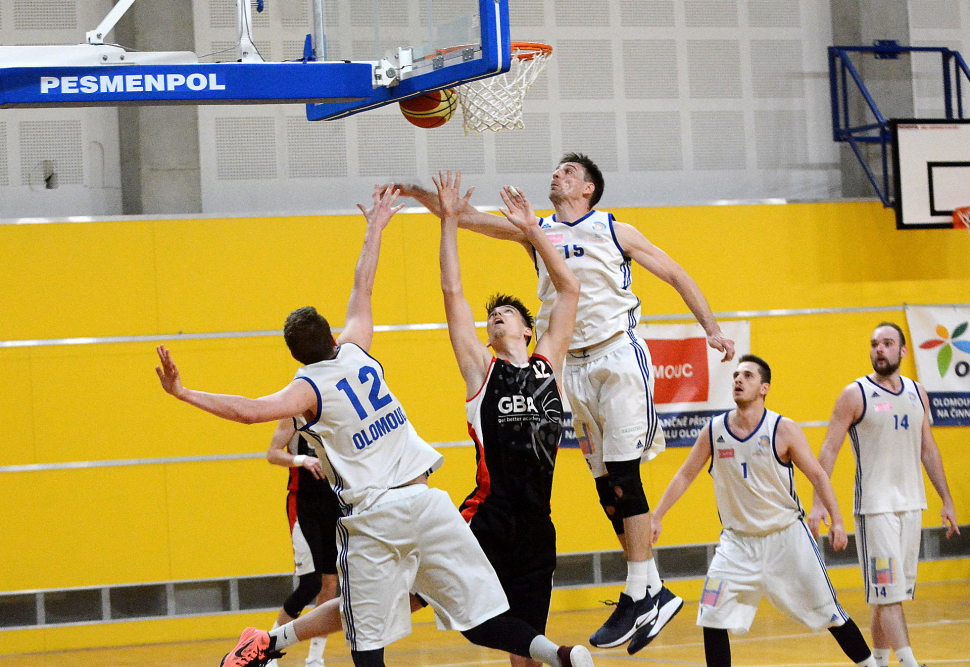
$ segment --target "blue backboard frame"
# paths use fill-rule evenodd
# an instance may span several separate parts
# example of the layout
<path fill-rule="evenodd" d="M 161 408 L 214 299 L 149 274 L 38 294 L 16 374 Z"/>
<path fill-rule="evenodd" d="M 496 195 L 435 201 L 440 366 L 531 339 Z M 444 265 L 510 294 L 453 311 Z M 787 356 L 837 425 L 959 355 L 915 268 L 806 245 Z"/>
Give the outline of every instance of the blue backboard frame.
<path fill-rule="evenodd" d="M 23 62 L 6 63 L 0 57 L 0 108 L 21 108 L 193 104 L 258 104 L 305 103 L 308 120 L 334 120 L 389 104 L 433 90 L 452 87 L 508 71 L 511 63 L 511 50 L 507 0 L 478 0 L 481 34 L 480 55 L 476 43 L 474 57 L 465 61 L 449 48 L 449 65 L 428 71 L 418 70 L 391 86 L 378 85 L 375 81 L 373 62 L 313 61 L 278 63 L 105 64 L 97 65 L 55 61 L 55 66 L 24 66 Z"/>
<path fill-rule="evenodd" d="M 511 63 L 511 46 L 508 13 L 508 0 L 479 0 L 481 31 L 481 58 L 457 64 L 403 80 L 395 86 L 374 88 L 369 99 L 342 103 L 307 104 L 307 120 L 334 120 L 416 96 L 428 91 L 448 88 L 509 71 Z"/>

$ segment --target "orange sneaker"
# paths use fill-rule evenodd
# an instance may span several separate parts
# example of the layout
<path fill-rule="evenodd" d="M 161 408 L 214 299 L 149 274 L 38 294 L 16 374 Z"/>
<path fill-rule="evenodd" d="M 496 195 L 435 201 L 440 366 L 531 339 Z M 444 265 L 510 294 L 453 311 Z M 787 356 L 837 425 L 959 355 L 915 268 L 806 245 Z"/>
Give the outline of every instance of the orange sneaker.
<path fill-rule="evenodd" d="M 268 661 L 284 656 L 282 652 L 277 651 L 271 647 L 272 641 L 267 632 L 252 628 L 246 628 L 242 633 L 236 647 L 222 659 L 221 667 L 264 667 Z"/>

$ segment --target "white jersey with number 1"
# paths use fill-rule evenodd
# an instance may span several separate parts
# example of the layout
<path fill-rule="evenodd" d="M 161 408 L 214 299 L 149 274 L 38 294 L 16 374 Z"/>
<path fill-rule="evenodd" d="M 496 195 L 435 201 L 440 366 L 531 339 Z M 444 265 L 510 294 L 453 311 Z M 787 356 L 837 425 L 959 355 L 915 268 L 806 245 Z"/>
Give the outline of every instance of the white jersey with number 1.
<path fill-rule="evenodd" d="M 854 514 L 869 514 L 927 509 L 927 505 L 921 465 L 922 426 L 925 412 L 916 384 L 912 379 L 901 377 L 900 393 L 894 393 L 874 382 L 867 376 L 854 382 L 862 392 L 863 404 L 863 415 L 850 427 L 849 432 L 856 460 L 855 499 Z"/>
<path fill-rule="evenodd" d="M 716 503 L 721 521 L 725 528 L 749 535 L 766 535 L 786 528 L 805 515 L 796 493 L 792 464 L 782 462 L 778 457 L 775 445 L 776 433 L 782 416 L 766 409 L 759 425 L 750 435 L 741 438 L 731 432 L 727 413 L 712 419 L 709 428 L 712 451 L 710 471 L 714 481 Z"/>
<path fill-rule="evenodd" d="M 635 328 L 640 318 L 640 302 L 631 289 L 630 259 L 619 245 L 613 228 L 614 220 L 611 213 L 594 210 L 575 222 L 559 222 L 555 215 L 540 220 L 540 226 L 551 242 L 566 259 L 567 264 L 582 286 L 577 307 L 576 323 L 569 349 L 573 350 L 588 347 L 604 341 L 621 332 Z M 536 264 L 539 278 L 538 295 L 542 303 L 536 318 L 537 340 L 548 328 L 550 315 L 556 299 L 556 290 L 541 259 L 537 253 Z"/>
<path fill-rule="evenodd" d="M 317 420 L 308 423 L 301 416 L 296 419 L 297 425 L 317 450 L 334 491 L 338 496 L 344 515 L 356 514 L 375 504 L 387 490 L 397 487 L 439 467 L 443 461 L 442 455 L 420 438 L 408 419 L 401 404 L 386 386 L 382 365 L 355 344 L 346 343 L 337 347 L 335 358 L 302 367 L 296 372 L 296 378 L 307 381 L 317 394 Z"/>

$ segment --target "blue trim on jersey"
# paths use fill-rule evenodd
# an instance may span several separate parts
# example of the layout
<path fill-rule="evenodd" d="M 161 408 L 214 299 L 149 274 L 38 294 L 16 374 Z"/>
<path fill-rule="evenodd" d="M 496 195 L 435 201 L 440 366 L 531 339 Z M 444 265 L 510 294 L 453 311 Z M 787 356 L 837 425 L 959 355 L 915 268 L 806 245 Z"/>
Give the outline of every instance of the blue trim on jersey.
<path fill-rule="evenodd" d="M 308 382 L 316 394 L 317 404 L 316 414 L 313 421 L 307 423 L 303 430 L 307 429 L 317 423 L 321 417 L 322 407 L 322 400 L 320 392 L 318 388 L 310 378 L 303 376 L 297 376 L 297 379 L 302 379 Z"/>
<path fill-rule="evenodd" d="M 782 461 L 778 455 L 777 449 L 776 447 L 777 431 L 782 419 L 780 415 L 776 421 L 771 437 L 771 443 L 773 455 L 778 464 L 788 469 L 791 477 L 791 470 L 793 466 L 791 462 L 787 463 L 787 464 Z M 794 488 L 792 485 L 792 493 L 794 493 Z"/>
<path fill-rule="evenodd" d="M 856 471 L 854 487 L 854 514 L 859 514 L 861 509 L 862 487 L 861 450 L 859 436 L 855 423 L 848 430 L 856 462 Z"/>
<path fill-rule="evenodd" d="M 613 224 L 615 221 L 615 219 L 611 213 L 607 213 L 608 217 L 608 224 L 613 241 L 617 249 L 620 251 L 621 255 L 628 264 L 630 258 L 622 247 L 617 238 Z"/>
<path fill-rule="evenodd" d="M 382 380 L 384 375 L 384 369 L 380 361 L 375 358 L 367 351 L 355 343 L 346 343 L 352 345 L 359 348 L 363 354 L 371 359 L 380 366 L 381 370 Z M 385 378 L 384 383 L 385 389 L 387 387 Z"/>
<path fill-rule="evenodd" d="M 881 390 L 894 396 L 901 396 L 905 388 L 905 383 L 902 376 L 900 376 L 901 384 L 901 388 L 899 392 L 895 393 L 888 389 L 876 383 L 870 378 L 867 375 L 864 379 L 868 381 L 880 390 Z"/>
<path fill-rule="evenodd" d="M 766 418 L 768 410 L 764 409 L 762 417 L 757 427 L 746 437 L 742 439 L 737 437 L 731 430 L 728 421 L 729 412 L 725 414 L 724 418 L 725 420 L 725 428 L 730 436 L 740 443 L 745 442 L 756 434 L 760 429 Z"/>
<path fill-rule="evenodd" d="M 348 556 L 349 550 L 349 533 L 339 518 L 336 525 L 336 537 L 339 543 L 338 560 L 338 566 L 342 572 L 339 578 L 344 616 L 346 623 L 346 638 L 353 650 L 357 650 L 357 639 L 350 593 Z"/>
<path fill-rule="evenodd" d="M 836 592 L 828 576 L 822 556 L 818 548 L 817 543 L 812 535 L 810 530 L 803 520 L 798 519 L 810 543 L 815 554 L 824 578 L 827 584 L 833 600 L 838 611 L 841 616 L 843 621 L 847 621 L 849 618 L 848 614 L 841 608 L 837 598 Z"/>
<path fill-rule="evenodd" d="M 863 386 L 859 381 L 855 381 L 855 384 L 859 386 L 862 397 L 863 403 L 863 410 L 858 420 L 854 422 L 849 426 L 854 426 L 861 422 L 865 416 L 867 411 L 868 402 L 866 396 L 865 388 Z"/>
<path fill-rule="evenodd" d="M 566 222 L 560 221 L 556 218 L 556 214 L 553 214 L 552 219 L 555 222 L 571 227 L 573 227 L 579 224 L 592 215 L 592 214 L 598 212 L 594 209 L 593 209 L 579 219 L 573 222 Z"/>
<path fill-rule="evenodd" d="M 709 438 L 710 442 L 711 454 L 711 461 L 708 470 L 709 475 L 713 478 L 713 468 L 715 457 L 715 452 L 713 434 L 713 425 L 714 417 L 708 423 Z M 726 419 L 726 412 L 725 417 Z"/>
<path fill-rule="evenodd" d="M 860 514 L 856 516 L 856 545 L 857 551 L 861 550 L 862 573 L 866 595 L 866 602 L 869 603 L 871 586 L 871 582 L 869 570 L 869 561 L 866 536 L 866 520 L 865 515 Z"/>
<path fill-rule="evenodd" d="M 640 342 L 632 328 L 626 332 L 630 338 L 644 382 L 644 390 L 646 395 L 648 408 L 646 440 L 644 444 L 644 452 L 651 447 L 654 439 L 659 422 L 649 386 L 650 370 L 646 354 L 640 346 Z"/>

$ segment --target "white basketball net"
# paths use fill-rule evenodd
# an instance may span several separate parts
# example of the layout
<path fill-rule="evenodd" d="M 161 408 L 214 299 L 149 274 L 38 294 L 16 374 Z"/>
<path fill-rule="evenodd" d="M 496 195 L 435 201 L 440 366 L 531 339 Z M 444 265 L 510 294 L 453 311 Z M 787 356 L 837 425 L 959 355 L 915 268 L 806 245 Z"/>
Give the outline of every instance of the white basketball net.
<path fill-rule="evenodd" d="M 522 116 L 523 98 L 545 66 L 549 54 L 541 50 L 524 47 L 513 44 L 511 66 L 508 72 L 489 78 L 459 86 L 457 90 L 462 110 L 464 131 L 467 136 L 472 131 L 481 133 L 487 130 L 495 131 L 520 129 L 524 127 Z"/>

